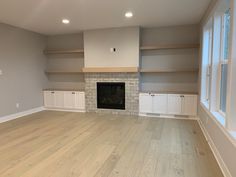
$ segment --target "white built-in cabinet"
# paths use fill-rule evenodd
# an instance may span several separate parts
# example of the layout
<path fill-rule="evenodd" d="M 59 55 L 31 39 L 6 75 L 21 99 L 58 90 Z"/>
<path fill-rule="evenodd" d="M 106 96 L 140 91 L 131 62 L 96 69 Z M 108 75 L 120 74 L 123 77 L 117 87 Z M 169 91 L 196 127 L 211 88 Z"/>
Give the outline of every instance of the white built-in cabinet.
<path fill-rule="evenodd" d="M 153 108 L 152 107 L 153 103 L 153 99 L 151 95 L 148 93 L 141 93 L 139 96 L 139 102 L 140 112 L 145 113 L 149 113 L 153 112 Z"/>
<path fill-rule="evenodd" d="M 168 95 L 168 105 L 167 110 L 168 108 L 168 114 L 175 115 L 180 115 L 182 111 L 181 112 L 182 108 L 182 95 L 174 94 L 170 94 L 172 95 Z"/>
<path fill-rule="evenodd" d="M 149 113 L 166 114 L 167 112 L 167 95 L 165 94 L 155 94 L 145 93 L 141 93 L 139 97 L 140 112 L 143 113 Z"/>
<path fill-rule="evenodd" d="M 85 94 L 84 92 L 74 91 L 44 91 L 44 105 L 46 108 L 53 109 L 61 109 L 72 110 L 76 110 L 85 111 Z"/>
<path fill-rule="evenodd" d="M 151 95 L 153 99 L 153 106 L 152 104 L 153 109 L 153 113 L 162 114 L 166 114 L 167 112 L 167 95 L 165 94 L 151 94 Z"/>
<path fill-rule="evenodd" d="M 183 115 L 187 115 L 196 116 L 197 114 L 197 96 L 195 95 L 181 95 L 183 96 L 182 99 L 182 108 L 181 110 Z"/>
<path fill-rule="evenodd" d="M 74 109 L 75 107 L 75 101 L 76 97 L 75 92 L 73 92 L 65 91 L 64 94 L 64 107 L 67 109 Z"/>
<path fill-rule="evenodd" d="M 54 107 L 55 107 L 55 92 L 53 91 L 44 91 L 44 106 L 49 108 Z"/>
<path fill-rule="evenodd" d="M 76 96 L 75 105 L 76 109 L 85 110 L 85 92 L 76 92 Z"/>
<path fill-rule="evenodd" d="M 197 95 L 193 95 L 175 94 L 160 94 L 144 93 L 140 93 L 139 98 L 139 110 L 140 114 L 149 114 L 147 113 L 154 114 L 159 114 L 174 115 L 195 116 L 197 115 Z"/>
<path fill-rule="evenodd" d="M 54 104 L 56 108 L 63 108 L 64 104 L 64 95 L 62 91 L 58 91 L 54 92 L 53 96 L 54 94 L 54 100 L 55 100 Z"/>

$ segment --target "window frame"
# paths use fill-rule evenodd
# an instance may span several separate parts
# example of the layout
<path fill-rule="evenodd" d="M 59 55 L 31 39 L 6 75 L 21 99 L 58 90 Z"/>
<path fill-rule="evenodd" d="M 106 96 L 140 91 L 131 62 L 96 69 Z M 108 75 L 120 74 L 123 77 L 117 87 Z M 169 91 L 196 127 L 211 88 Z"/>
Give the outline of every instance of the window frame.
<path fill-rule="evenodd" d="M 221 24 L 220 41 L 220 60 L 218 64 L 218 70 L 217 68 L 218 74 L 217 91 L 217 103 L 216 108 L 218 113 L 225 118 L 226 116 L 226 112 L 222 111 L 221 108 L 221 91 L 222 73 L 222 65 L 226 65 L 228 66 L 229 57 L 227 58 L 226 59 L 224 55 L 225 49 L 225 16 L 226 12 L 231 9 L 227 9 L 224 13 L 221 14 Z M 227 95 L 226 97 L 226 108 L 227 106 Z M 228 80 L 227 83 L 226 87 L 228 87 Z M 229 53 L 229 50 L 228 51 Z M 227 77 L 228 79 L 228 76 Z M 227 88 L 226 89 L 227 91 Z"/>
<path fill-rule="evenodd" d="M 201 85 L 202 83 L 201 90 L 201 103 L 205 105 L 208 109 L 210 109 L 210 105 L 211 89 L 212 65 L 212 61 L 213 43 L 213 22 L 212 17 L 205 25 L 203 29 L 203 38 L 202 36 L 203 41 L 202 52 L 203 50 L 202 56 L 202 60 L 206 59 L 208 61 L 202 61 L 202 65 L 201 80 Z M 206 55 L 204 47 L 206 46 L 205 41 L 206 41 L 205 36 L 206 38 L 206 33 L 209 33 L 207 34 L 208 40 L 207 38 L 208 42 L 207 47 L 208 45 L 207 52 L 207 58 L 206 58 L 205 54 Z"/>

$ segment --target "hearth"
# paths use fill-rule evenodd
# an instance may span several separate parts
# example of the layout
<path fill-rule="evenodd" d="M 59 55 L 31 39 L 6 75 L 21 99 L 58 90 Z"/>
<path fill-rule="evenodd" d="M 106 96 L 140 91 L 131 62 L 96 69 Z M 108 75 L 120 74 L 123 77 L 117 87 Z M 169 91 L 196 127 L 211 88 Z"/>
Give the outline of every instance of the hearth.
<path fill-rule="evenodd" d="M 97 82 L 97 108 L 102 109 L 118 109 L 125 110 L 125 83 L 117 82 Z"/>

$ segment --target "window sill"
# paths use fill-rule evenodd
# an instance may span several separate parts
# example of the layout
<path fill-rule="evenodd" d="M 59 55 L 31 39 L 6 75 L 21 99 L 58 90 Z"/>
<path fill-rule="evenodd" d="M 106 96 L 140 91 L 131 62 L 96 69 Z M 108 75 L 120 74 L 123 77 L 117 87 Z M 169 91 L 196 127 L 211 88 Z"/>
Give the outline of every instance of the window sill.
<path fill-rule="evenodd" d="M 236 141 L 236 131 L 229 131 L 231 135 L 232 136 L 233 136 Z"/>
<path fill-rule="evenodd" d="M 236 147 L 236 131 L 231 131 L 227 130 L 226 126 L 226 122 L 224 116 L 221 116 L 223 115 L 217 112 L 210 112 L 209 110 L 204 103 L 201 102 L 201 105 L 202 107 L 206 112 L 209 116 L 210 117 L 213 119 L 222 131 L 225 134 L 235 147 Z"/>
<path fill-rule="evenodd" d="M 209 103 L 206 101 L 201 101 L 201 103 L 205 109 L 207 109 L 209 112 Z"/>
<path fill-rule="evenodd" d="M 225 121 L 225 117 L 221 114 L 218 112 L 212 112 L 209 110 L 209 106 L 207 102 L 201 102 L 201 104 L 205 111 L 219 123 L 220 123 L 224 128 L 226 124 Z"/>
<path fill-rule="evenodd" d="M 225 127 L 226 126 L 225 117 L 218 112 L 212 112 L 212 113 L 215 118 L 221 125 Z"/>

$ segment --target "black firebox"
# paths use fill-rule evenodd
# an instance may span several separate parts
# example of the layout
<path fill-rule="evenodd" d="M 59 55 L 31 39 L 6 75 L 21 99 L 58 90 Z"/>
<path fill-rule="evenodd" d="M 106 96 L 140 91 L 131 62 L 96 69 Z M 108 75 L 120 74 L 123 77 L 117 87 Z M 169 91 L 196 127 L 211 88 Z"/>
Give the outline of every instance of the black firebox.
<path fill-rule="evenodd" d="M 125 83 L 111 82 L 97 82 L 97 108 L 106 109 L 118 109 L 125 110 Z"/>

